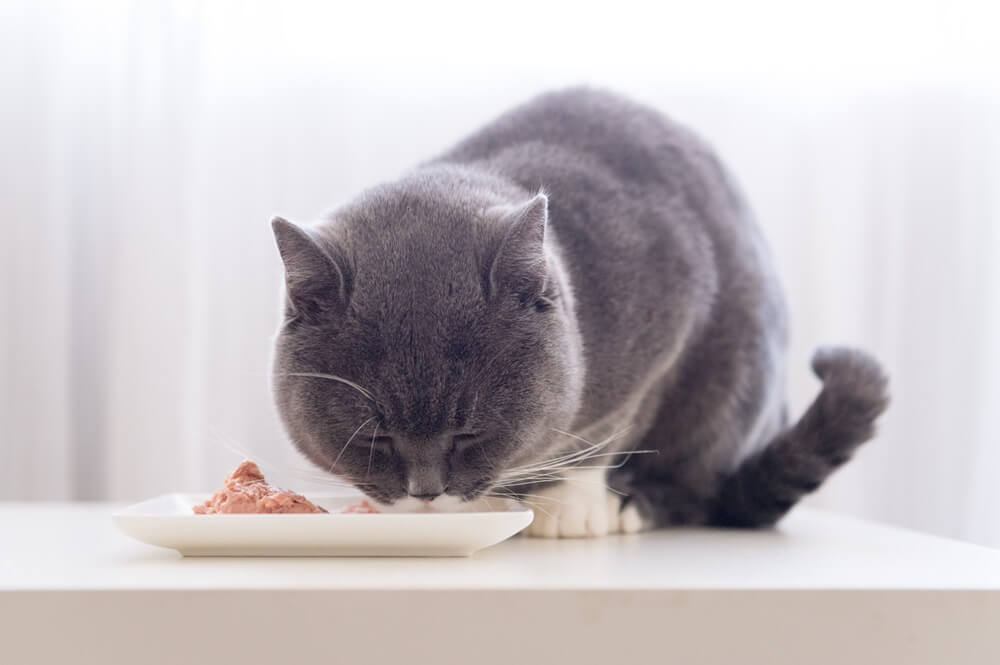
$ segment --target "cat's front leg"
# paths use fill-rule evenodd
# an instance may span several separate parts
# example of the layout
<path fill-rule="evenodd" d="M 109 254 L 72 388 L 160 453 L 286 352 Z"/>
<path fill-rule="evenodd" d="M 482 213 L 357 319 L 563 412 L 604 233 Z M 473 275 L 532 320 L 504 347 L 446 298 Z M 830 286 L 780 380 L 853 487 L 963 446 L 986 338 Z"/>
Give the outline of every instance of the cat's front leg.
<path fill-rule="evenodd" d="M 565 480 L 533 491 L 535 495 L 524 498 L 535 510 L 534 522 L 524 531 L 528 536 L 555 538 L 590 537 L 601 536 L 611 533 L 635 533 L 647 528 L 635 505 L 630 503 L 622 509 L 622 495 L 607 489 L 604 469 L 571 469 L 562 473 Z"/>

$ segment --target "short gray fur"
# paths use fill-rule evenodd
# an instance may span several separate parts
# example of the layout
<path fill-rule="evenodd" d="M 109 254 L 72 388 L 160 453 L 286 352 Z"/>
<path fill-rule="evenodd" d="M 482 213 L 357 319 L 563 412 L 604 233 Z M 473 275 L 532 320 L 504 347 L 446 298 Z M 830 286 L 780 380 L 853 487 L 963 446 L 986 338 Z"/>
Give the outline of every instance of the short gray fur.
<path fill-rule="evenodd" d="M 276 402 L 291 439 L 310 459 L 385 503 L 410 495 L 449 494 L 470 500 L 488 491 L 512 468 L 551 458 L 580 445 L 560 429 L 596 442 L 616 435 L 609 449 L 658 451 L 627 457 L 607 478 L 655 526 L 699 523 L 755 527 L 772 524 L 874 434 L 874 421 L 887 405 L 886 379 L 874 359 L 856 350 L 832 349 L 819 352 L 812 364 L 825 383 L 815 402 L 797 424 L 787 426 L 783 400 L 787 330 L 785 307 L 766 246 L 745 202 L 709 146 L 656 111 L 604 91 L 574 89 L 545 94 L 503 115 L 447 152 L 391 183 L 372 188 L 308 230 L 276 218 L 273 228 L 286 269 L 288 296 L 274 361 Z"/>

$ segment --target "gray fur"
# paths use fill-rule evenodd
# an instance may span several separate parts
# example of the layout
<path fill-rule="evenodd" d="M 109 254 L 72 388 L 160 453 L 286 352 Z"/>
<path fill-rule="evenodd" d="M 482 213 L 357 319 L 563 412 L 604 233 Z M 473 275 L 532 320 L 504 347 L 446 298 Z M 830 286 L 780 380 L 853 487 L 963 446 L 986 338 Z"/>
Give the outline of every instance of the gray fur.
<path fill-rule="evenodd" d="M 469 500 L 487 491 L 506 468 L 551 458 L 578 445 L 558 429 L 596 441 L 630 428 L 615 443 L 615 450 L 654 449 L 659 454 L 631 456 L 607 478 L 655 525 L 706 523 L 753 527 L 775 522 L 804 493 L 813 489 L 862 442 L 873 436 L 873 422 L 886 405 L 885 381 L 875 361 L 857 352 L 834 350 L 818 356 L 814 366 L 827 383 L 803 420 L 786 429 L 782 392 L 787 339 L 785 306 L 764 241 L 736 188 L 710 149 L 690 132 L 648 108 L 604 92 L 577 89 L 547 94 L 509 112 L 447 152 L 395 182 L 372 188 L 309 231 L 277 219 L 273 227 L 286 269 L 289 298 L 275 358 L 275 397 L 291 440 L 316 464 L 348 479 L 380 502 L 445 492 Z"/>

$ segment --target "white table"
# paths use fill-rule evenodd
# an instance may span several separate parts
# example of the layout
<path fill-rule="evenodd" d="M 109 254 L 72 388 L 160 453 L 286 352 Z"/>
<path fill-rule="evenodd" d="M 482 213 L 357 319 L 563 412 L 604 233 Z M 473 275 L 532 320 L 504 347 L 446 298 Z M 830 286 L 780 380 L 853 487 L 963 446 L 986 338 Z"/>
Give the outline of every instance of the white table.
<path fill-rule="evenodd" d="M 115 531 L 109 519 L 114 504 L 7 504 L 0 504 L 0 663 L 25 663 L 351 663 L 431 664 L 602 663 L 852 664 L 1000 663 L 1000 552 L 800 507 L 773 532 L 673 531 L 581 541 L 551 541 L 516 538 L 468 559 L 253 559 L 189 558 L 133 541 Z"/>

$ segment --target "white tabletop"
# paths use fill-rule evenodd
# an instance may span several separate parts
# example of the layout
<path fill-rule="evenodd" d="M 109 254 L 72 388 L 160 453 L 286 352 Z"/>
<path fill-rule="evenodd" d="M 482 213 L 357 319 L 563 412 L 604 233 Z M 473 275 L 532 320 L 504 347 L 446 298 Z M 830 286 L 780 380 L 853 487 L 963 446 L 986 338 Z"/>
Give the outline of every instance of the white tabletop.
<path fill-rule="evenodd" d="M 97 503 L 65 504 L 0 504 L 0 590 L 71 589 L 537 589 L 1000 589 L 1000 551 L 800 507 L 773 531 L 674 530 L 590 540 L 546 540 L 518 537 L 466 559 L 366 558 L 184 558 L 172 551 L 138 543 L 114 530 L 109 517 L 116 505 Z"/>
<path fill-rule="evenodd" d="M 432 654 L 436 664 L 509 662 L 527 649 L 546 662 L 587 662 L 616 657 L 618 640 L 629 639 L 629 648 L 659 653 L 668 634 L 674 656 L 698 656 L 704 663 L 739 656 L 743 665 L 755 662 L 872 662 L 846 659 L 885 657 L 900 662 L 984 662 L 1000 652 L 1000 551 L 803 508 L 796 509 L 775 531 L 676 530 L 590 540 L 540 540 L 517 537 L 466 559 L 264 558 L 183 558 L 175 552 L 138 543 L 117 532 L 109 520 L 115 504 L 0 504 L 0 642 L 40 663 L 71 657 L 80 662 L 81 645 L 90 644 L 94 662 L 126 662 L 127 658 L 149 660 L 149 642 L 160 640 L 158 659 L 175 663 L 197 639 L 203 654 L 255 663 L 294 655 L 306 662 L 336 642 L 339 655 L 386 663 L 414 653 L 414 640 L 440 639 L 478 649 L 498 623 L 520 635 L 515 645 L 500 641 L 474 659 L 460 650 Z M 817 653 L 816 641 L 829 640 L 833 628 L 839 634 L 864 635 L 863 639 L 837 639 Z M 109 643 L 105 638 L 108 626 L 134 626 Z M 372 641 L 371 625 L 378 625 L 395 639 Z M 240 620 L 220 625 L 218 617 L 240 616 Z M 54 631 L 67 639 L 47 639 Z M 189 635 L 180 643 L 169 636 Z M 243 645 L 247 634 L 258 637 Z"/>

